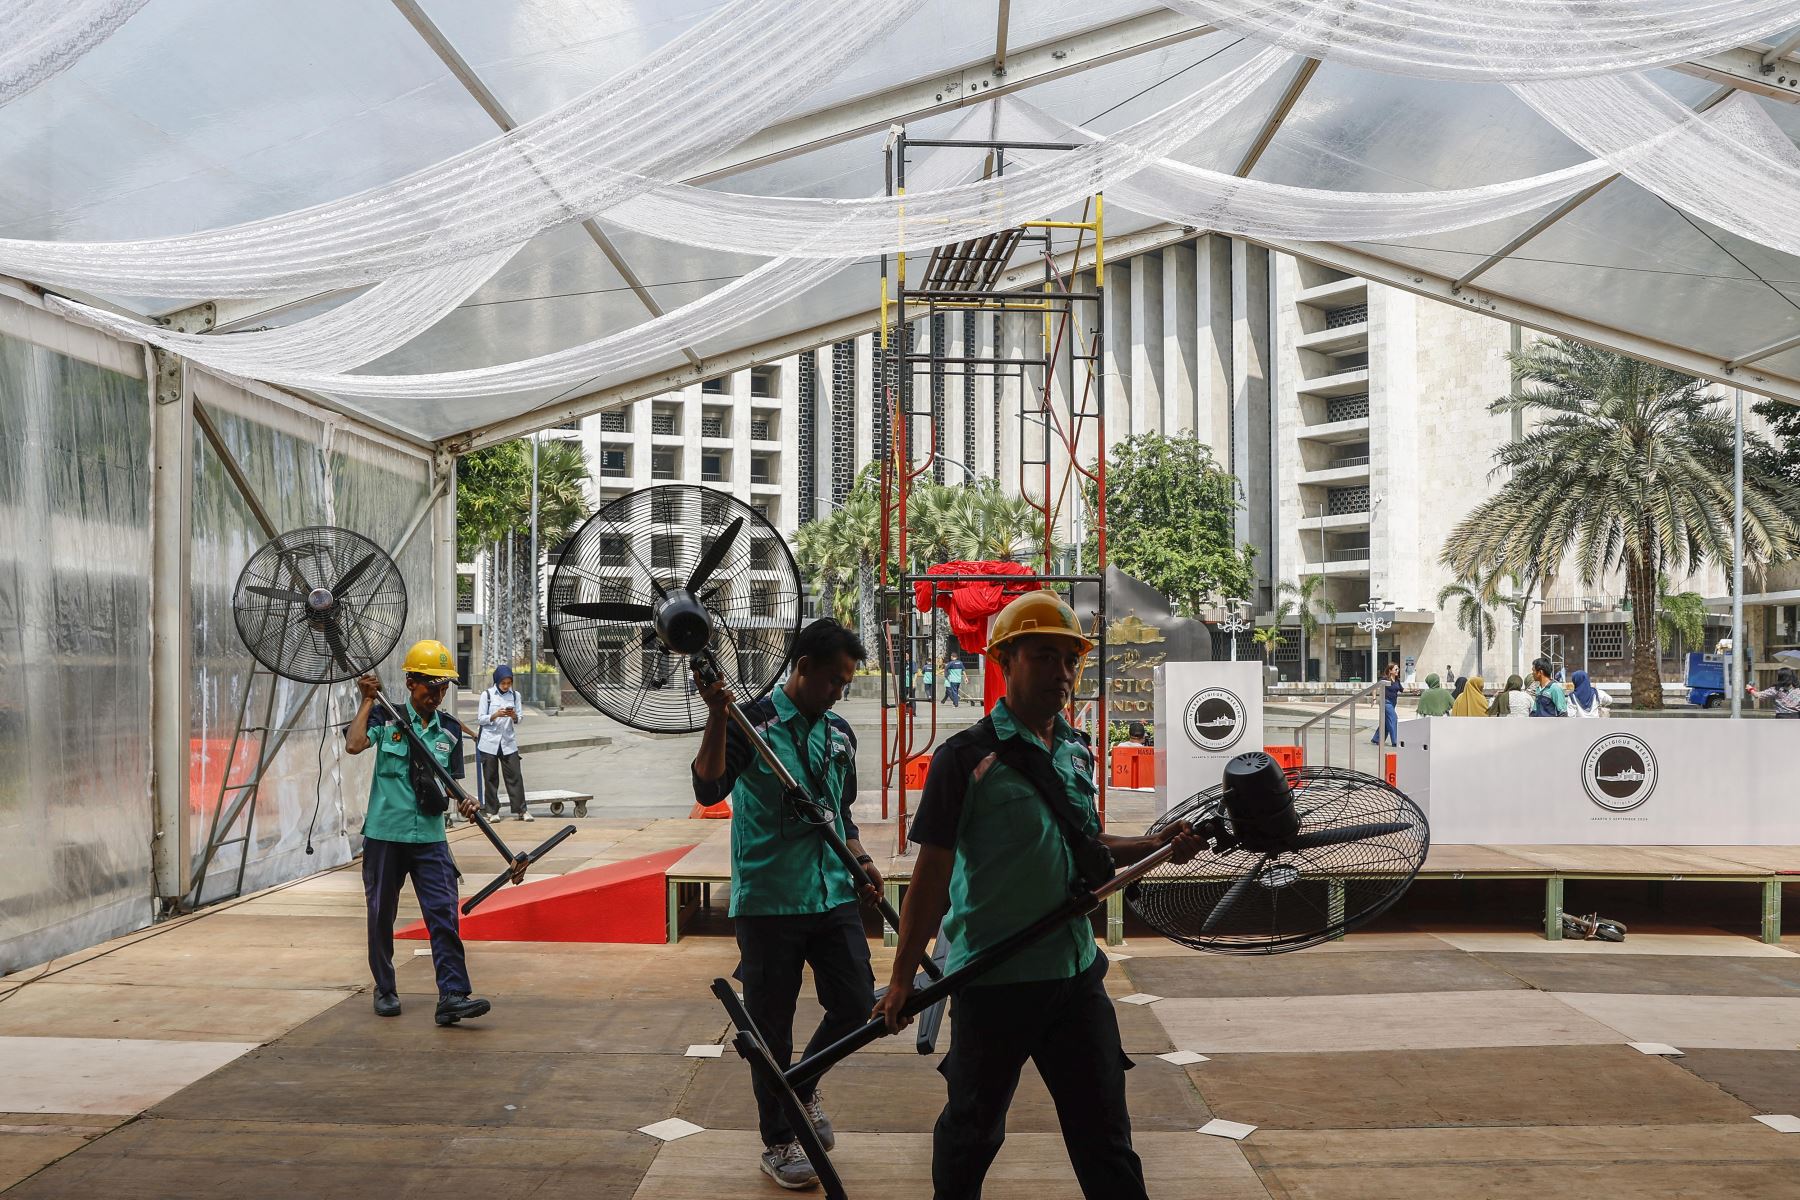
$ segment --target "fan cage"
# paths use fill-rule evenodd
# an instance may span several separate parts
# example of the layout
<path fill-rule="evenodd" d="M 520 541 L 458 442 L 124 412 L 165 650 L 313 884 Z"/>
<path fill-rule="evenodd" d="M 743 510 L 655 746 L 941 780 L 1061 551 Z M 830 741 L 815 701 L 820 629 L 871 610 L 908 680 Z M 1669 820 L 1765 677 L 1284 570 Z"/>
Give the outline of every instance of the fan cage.
<path fill-rule="evenodd" d="M 281 677 L 307 684 L 329 684 L 352 679 L 374 668 L 392 653 L 404 632 L 408 611 L 407 587 L 397 565 L 381 547 L 362 534 L 337 526 L 314 526 L 288 531 L 262 545 L 245 564 L 233 589 L 233 616 L 240 638 L 257 662 Z M 303 604 L 255 593 L 253 587 L 302 596 L 317 587 L 332 591 L 337 606 L 327 614 L 313 615 Z M 346 588 L 341 581 L 364 560 L 368 562 Z M 334 652 L 330 630 L 335 630 L 344 658 Z"/>
<path fill-rule="evenodd" d="M 1160 935 L 1194 949 L 1240 955 L 1281 953 L 1318 945 L 1374 919 L 1398 901 L 1423 865 L 1430 844 L 1425 815 L 1408 796 L 1375 777 L 1336 767 L 1286 769 L 1302 836 L 1364 824 L 1399 823 L 1404 830 L 1342 843 L 1267 855 L 1241 848 L 1218 853 L 1204 851 L 1186 864 L 1163 864 L 1127 889 L 1125 900 L 1134 913 Z M 1182 820 L 1197 826 L 1217 819 L 1228 832 L 1232 824 L 1223 802 L 1223 787 L 1215 787 L 1192 797 L 1157 820 L 1148 831 L 1153 835 Z M 1253 871 L 1257 874 L 1210 929 L 1205 925 L 1231 889 Z"/>
<path fill-rule="evenodd" d="M 691 485 L 671 485 L 634 491 L 610 503 L 587 520 L 564 547 L 553 573 L 548 594 L 549 644 L 571 685 L 597 710 L 630 727 L 654 733 L 689 733 L 704 726 L 708 712 L 694 685 L 685 656 L 669 653 L 647 622 L 572 616 L 563 610 L 573 603 L 613 602 L 653 606 L 659 592 L 684 586 L 708 549 L 738 520 L 743 522 L 731 547 L 696 594 L 713 618 L 714 633 L 709 646 L 735 699 L 742 705 L 766 695 L 781 678 L 803 614 L 799 571 L 784 538 L 758 511 L 729 494 Z"/>

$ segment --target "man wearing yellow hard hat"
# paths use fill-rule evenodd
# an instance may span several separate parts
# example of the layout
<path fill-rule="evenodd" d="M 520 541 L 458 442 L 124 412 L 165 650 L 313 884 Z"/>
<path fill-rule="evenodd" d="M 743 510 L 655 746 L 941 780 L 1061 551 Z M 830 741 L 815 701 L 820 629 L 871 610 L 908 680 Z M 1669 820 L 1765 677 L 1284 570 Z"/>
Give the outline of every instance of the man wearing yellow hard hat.
<path fill-rule="evenodd" d="M 995 617 L 987 648 L 1005 675 L 1005 694 L 985 719 L 951 738 L 936 752 L 908 836 L 920 849 L 904 905 L 889 989 L 874 1011 L 896 1032 L 927 942 L 941 920 L 949 973 L 1066 902 L 1077 882 L 1090 889 L 1166 842 L 1177 842 L 1175 862 L 1188 861 L 1205 843 L 1183 822 L 1157 836 L 1127 837 L 1101 834 L 1095 805 L 1094 758 L 1086 740 L 1064 718 L 1081 660 L 1092 647 L 1072 609 L 1052 592 L 1039 590 L 1018 597 Z M 1140 1200 L 1146 1195 L 1142 1165 L 1132 1146 L 1125 1092 L 1126 1059 L 1089 918 L 1080 915 L 975 980 L 953 999 L 950 1050 L 941 1066 L 950 1098 L 933 1131 L 933 1181 L 936 1200 L 976 1197 L 1004 1138 L 1006 1114 L 1026 1060 L 1033 1060 L 1056 1106 L 1067 1151 L 1087 1200 Z"/>
<path fill-rule="evenodd" d="M 472 995 L 458 923 L 457 874 L 444 831 L 448 798 L 441 782 L 396 721 L 406 720 L 439 765 L 457 779 L 464 776 L 461 724 L 438 706 L 457 675 L 449 649 L 437 640 L 422 640 L 410 647 L 403 664 L 409 699 L 398 717 L 377 704 L 378 678 L 373 672 L 357 680 L 362 701 L 346 732 L 346 751 L 354 756 L 374 747 L 376 756 L 364 828 L 363 877 L 367 902 L 369 962 L 375 985 L 374 1012 L 385 1017 L 401 1015 L 393 964 L 393 928 L 401 886 L 409 876 L 429 934 L 439 994 L 435 1017 L 438 1026 L 487 1014 L 490 1002 Z M 477 806 L 471 798 L 460 804 L 463 817 L 472 818 Z"/>

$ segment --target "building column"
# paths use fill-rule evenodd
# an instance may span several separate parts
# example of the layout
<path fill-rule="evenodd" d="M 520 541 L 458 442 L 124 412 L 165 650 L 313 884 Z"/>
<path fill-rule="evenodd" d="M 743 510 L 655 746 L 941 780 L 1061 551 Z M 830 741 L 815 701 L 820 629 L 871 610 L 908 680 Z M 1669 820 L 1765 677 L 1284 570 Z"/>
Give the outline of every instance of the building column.
<path fill-rule="evenodd" d="M 1273 591 L 1268 569 L 1271 557 L 1267 482 L 1270 478 L 1269 449 L 1269 251 L 1236 239 L 1232 243 L 1232 405 L 1230 470 L 1239 478 L 1240 492 L 1236 540 L 1249 543 L 1259 551 L 1254 574 L 1255 586 Z M 1270 594 L 1248 597 L 1260 606 L 1269 604 Z"/>
<path fill-rule="evenodd" d="M 1204 438 L 1197 414 L 1199 332 L 1196 313 L 1197 287 L 1197 246 L 1186 241 L 1162 250 L 1161 378 L 1162 410 L 1160 428 L 1171 437 L 1187 430 Z"/>
<path fill-rule="evenodd" d="M 1104 303 L 1105 344 L 1102 365 L 1107 378 L 1105 418 L 1109 445 L 1115 445 L 1144 430 L 1134 421 L 1132 360 L 1133 328 L 1131 301 L 1133 287 L 1132 278 L 1138 268 L 1136 258 L 1107 264 Z"/>
<path fill-rule="evenodd" d="M 1199 439 L 1210 447 L 1221 464 L 1229 460 L 1233 377 L 1232 366 L 1232 242 L 1218 235 L 1203 235 L 1196 244 L 1195 284 L 1196 410 L 1194 430 Z"/>
<path fill-rule="evenodd" d="M 1149 252 L 1130 259 L 1130 305 L 1133 334 L 1129 348 L 1133 386 L 1131 400 L 1133 433 L 1172 432 L 1164 422 L 1164 284 L 1163 259 L 1160 252 Z"/>

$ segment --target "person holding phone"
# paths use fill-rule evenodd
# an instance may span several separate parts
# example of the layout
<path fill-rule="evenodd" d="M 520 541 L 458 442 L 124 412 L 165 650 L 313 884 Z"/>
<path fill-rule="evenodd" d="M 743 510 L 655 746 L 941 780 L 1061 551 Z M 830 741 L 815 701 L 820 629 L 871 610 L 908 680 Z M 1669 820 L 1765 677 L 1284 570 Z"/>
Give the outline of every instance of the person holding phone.
<path fill-rule="evenodd" d="M 522 709 L 513 682 L 513 672 L 509 665 L 502 664 L 494 670 L 492 686 L 484 690 L 478 704 L 478 751 L 485 807 L 490 817 L 499 815 L 499 777 L 504 776 L 512 813 L 520 821 L 534 821 L 527 807 L 517 740 L 517 726 L 522 716 Z"/>

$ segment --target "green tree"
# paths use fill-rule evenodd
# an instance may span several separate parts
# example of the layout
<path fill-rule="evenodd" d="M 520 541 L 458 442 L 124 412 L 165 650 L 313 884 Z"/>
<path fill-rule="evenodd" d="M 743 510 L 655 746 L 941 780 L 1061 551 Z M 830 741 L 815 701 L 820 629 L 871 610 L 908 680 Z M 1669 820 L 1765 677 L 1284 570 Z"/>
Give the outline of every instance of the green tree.
<path fill-rule="evenodd" d="M 1134 436 L 1114 447 L 1108 459 L 1106 502 L 1109 562 L 1163 593 L 1180 614 L 1198 618 L 1211 596 L 1242 596 L 1250 590 L 1254 548 L 1234 541 L 1239 481 L 1217 465 L 1209 448 L 1190 434 L 1171 436 L 1153 433 Z M 1090 531 L 1082 549 L 1085 562 L 1097 561 L 1097 535 Z M 1085 484 L 1085 501 L 1090 512 L 1098 508 L 1098 487 L 1090 480 Z"/>
<path fill-rule="evenodd" d="M 1497 601 L 1498 574 L 1491 572 L 1485 577 L 1468 576 L 1439 588 L 1435 603 L 1440 612 L 1454 600 L 1456 607 L 1457 628 L 1474 638 L 1477 661 L 1475 674 L 1485 676 L 1483 647 L 1492 647 L 1497 637 L 1497 625 L 1491 610 Z"/>
<path fill-rule="evenodd" d="M 1283 581 L 1278 588 L 1278 595 L 1290 597 L 1298 614 L 1301 638 L 1302 681 L 1305 681 L 1308 644 L 1328 622 L 1336 622 L 1338 611 L 1329 599 L 1326 577 L 1314 573 L 1296 581 Z"/>
<path fill-rule="evenodd" d="M 1670 580 L 1666 573 L 1659 573 L 1657 579 L 1657 625 L 1659 646 L 1674 644 L 1678 658 L 1688 646 L 1704 647 L 1707 610 L 1703 594 L 1691 590 L 1675 593 L 1669 592 Z"/>
<path fill-rule="evenodd" d="M 1658 666 L 1656 574 L 1663 571 L 1684 572 L 1706 561 L 1730 564 L 1733 422 L 1696 379 L 1604 350 L 1569 341 L 1545 341 L 1513 355 L 1516 392 L 1492 403 L 1493 412 L 1526 414 L 1537 422 L 1496 454 L 1497 470 L 1511 473 L 1497 493 L 1477 506 L 1455 527 L 1439 557 L 1459 577 L 1495 572 L 1525 576 L 1572 553 L 1577 576 L 1589 587 L 1613 569 L 1622 571 L 1633 622 L 1633 702 L 1642 709 L 1662 706 Z M 1746 470 L 1744 511 L 1746 559 L 1763 562 L 1790 556 L 1794 552 L 1793 487 L 1761 470 Z"/>
<path fill-rule="evenodd" d="M 483 614 L 487 662 L 523 663 L 529 654 L 534 579 L 540 579 L 551 556 L 593 510 L 586 493 L 590 470 L 579 442 L 561 438 L 540 439 L 538 458 L 538 561 L 532 562 L 530 534 L 532 469 L 530 439 L 507 442 L 462 456 L 457 467 L 458 553 L 464 561 L 486 549 L 488 611 Z M 541 586 L 537 592 L 540 603 L 544 592 Z"/>

